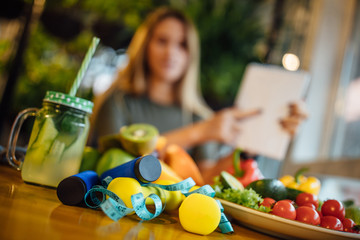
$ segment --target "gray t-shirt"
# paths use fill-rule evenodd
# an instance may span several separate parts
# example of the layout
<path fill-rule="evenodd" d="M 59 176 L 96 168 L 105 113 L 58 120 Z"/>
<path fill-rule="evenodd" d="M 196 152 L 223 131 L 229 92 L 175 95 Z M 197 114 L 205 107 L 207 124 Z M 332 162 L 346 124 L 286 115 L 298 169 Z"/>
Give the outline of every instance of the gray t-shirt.
<path fill-rule="evenodd" d="M 93 116 L 93 131 L 91 134 L 90 144 L 96 147 L 98 138 L 105 135 L 117 133 L 122 126 L 137 123 L 148 123 L 158 128 L 160 134 L 182 127 L 202 119 L 198 115 L 192 114 L 186 119 L 183 111 L 179 106 L 175 105 L 164 106 L 153 102 L 146 96 L 142 96 L 138 97 L 123 93 L 119 91 L 112 91 L 102 103 L 96 116 Z M 209 160 L 216 160 L 218 157 L 219 145 L 211 142 L 189 150 L 189 152 L 197 162 L 206 159 Z"/>

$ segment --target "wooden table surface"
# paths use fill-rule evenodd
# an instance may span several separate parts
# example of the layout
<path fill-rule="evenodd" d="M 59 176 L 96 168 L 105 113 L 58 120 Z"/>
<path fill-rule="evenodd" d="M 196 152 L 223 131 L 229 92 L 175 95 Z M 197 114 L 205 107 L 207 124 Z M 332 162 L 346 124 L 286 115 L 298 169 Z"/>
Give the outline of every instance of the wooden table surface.
<path fill-rule="evenodd" d="M 198 235 L 187 232 L 181 227 L 176 213 L 171 215 L 164 213 L 150 221 L 140 222 L 138 218 L 134 215 L 125 217 L 116 222 L 107 217 L 101 210 L 95 210 L 86 208 L 69 206 L 64 205 L 58 200 L 55 189 L 46 188 L 25 183 L 21 180 L 20 172 L 8 166 L 0 165 L 0 240 L 13 239 L 49 239 L 53 240 L 62 239 L 157 239 L 165 240 L 170 239 L 184 240 L 189 239 L 260 239 L 265 240 L 274 238 L 246 228 L 236 223 L 232 223 L 235 232 L 232 234 L 222 234 L 218 229 L 209 235 L 205 236 Z"/>

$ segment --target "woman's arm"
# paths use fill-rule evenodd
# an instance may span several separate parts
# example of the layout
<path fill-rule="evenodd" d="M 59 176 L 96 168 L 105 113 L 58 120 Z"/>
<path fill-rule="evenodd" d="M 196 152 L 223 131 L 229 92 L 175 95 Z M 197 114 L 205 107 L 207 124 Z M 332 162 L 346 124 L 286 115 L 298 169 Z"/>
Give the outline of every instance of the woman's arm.
<path fill-rule="evenodd" d="M 305 103 L 301 102 L 296 102 L 298 103 L 293 103 L 289 104 L 289 115 L 279 121 L 284 130 L 288 132 L 290 136 L 294 136 L 298 129 L 300 124 L 306 119 L 308 115 L 306 109 Z M 205 184 L 213 184 L 213 178 L 218 175 L 223 171 L 229 168 L 233 165 L 233 153 L 228 154 L 219 159 L 215 162 L 213 161 L 209 161 L 205 160 L 200 162 L 199 167 L 203 177 Z"/>
<path fill-rule="evenodd" d="M 169 144 L 171 143 L 175 143 L 185 148 L 190 148 L 204 143 L 210 141 L 215 141 L 229 145 L 233 145 L 235 141 L 239 136 L 241 131 L 241 120 L 254 116 L 261 112 L 258 110 L 243 111 L 236 108 L 228 108 L 218 112 L 212 117 L 206 120 L 203 120 L 193 124 L 174 130 L 168 132 L 164 134 Z"/>

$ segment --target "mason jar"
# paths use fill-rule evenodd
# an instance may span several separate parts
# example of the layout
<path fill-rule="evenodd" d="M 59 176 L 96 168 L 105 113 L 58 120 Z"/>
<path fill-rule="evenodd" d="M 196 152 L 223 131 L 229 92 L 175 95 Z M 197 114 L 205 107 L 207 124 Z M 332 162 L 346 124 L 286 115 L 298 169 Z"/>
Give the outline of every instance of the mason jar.
<path fill-rule="evenodd" d="M 78 173 L 82 158 L 83 151 L 86 143 L 90 125 L 89 118 L 94 104 L 90 101 L 58 92 L 48 91 L 43 101 L 43 105 L 41 109 L 31 108 L 24 110 L 18 114 L 14 123 L 11 131 L 8 145 L 7 158 L 10 164 L 21 171 L 22 179 L 26 182 L 49 186 L 56 188 L 60 181 L 67 177 Z M 35 119 L 24 159 L 17 159 L 15 155 L 16 142 L 23 122 L 28 116 L 35 116 Z"/>

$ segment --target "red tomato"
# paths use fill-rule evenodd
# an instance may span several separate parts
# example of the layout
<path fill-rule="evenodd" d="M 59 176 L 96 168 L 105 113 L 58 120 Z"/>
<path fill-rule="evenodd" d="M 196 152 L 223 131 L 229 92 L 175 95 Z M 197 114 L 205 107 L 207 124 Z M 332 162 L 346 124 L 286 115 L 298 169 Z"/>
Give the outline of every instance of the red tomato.
<path fill-rule="evenodd" d="M 316 210 L 315 205 L 311 203 L 306 203 L 301 206 L 304 206 L 309 207 L 314 209 L 315 210 Z"/>
<path fill-rule="evenodd" d="M 315 207 L 315 209 L 317 209 L 319 205 L 318 196 L 310 193 L 305 192 L 303 193 L 298 194 L 295 201 L 298 206 L 302 206 L 307 203 L 310 203 L 314 205 Z"/>
<path fill-rule="evenodd" d="M 295 208 L 292 204 L 285 200 L 281 200 L 277 202 L 276 202 L 274 206 L 273 205 L 272 213 L 275 215 L 289 219 L 294 220 L 296 219 L 296 212 Z"/>
<path fill-rule="evenodd" d="M 336 230 L 343 231 L 343 225 L 341 221 L 337 218 L 333 216 L 325 216 L 321 218 L 321 221 L 320 226 L 325 228 L 332 229 Z"/>
<path fill-rule="evenodd" d="M 341 202 L 338 201 L 333 199 L 329 199 L 331 200 L 326 200 L 323 204 L 321 210 L 323 216 L 333 216 L 341 220 L 344 219 L 345 215 L 345 209 Z"/>
<path fill-rule="evenodd" d="M 295 204 L 295 202 L 289 199 L 285 199 L 282 201 L 286 201 L 293 205 Z"/>
<path fill-rule="evenodd" d="M 317 209 L 317 211 L 319 215 L 321 219 L 323 216 L 321 212 L 322 211 L 318 211 Z"/>
<path fill-rule="evenodd" d="M 274 199 L 267 197 L 265 198 L 264 198 L 262 203 L 260 205 L 267 207 L 272 208 L 273 204 L 276 202 Z"/>
<path fill-rule="evenodd" d="M 305 206 L 301 206 L 296 209 L 296 220 L 302 222 L 314 225 L 319 225 L 320 223 L 320 217 L 316 210 L 314 208 Z"/>
<path fill-rule="evenodd" d="M 342 221 L 343 227 L 343 231 L 347 232 L 358 233 L 359 233 L 359 230 L 356 230 L 352 228 L 357 224 L 353 221 L 354 220 L 348 218 L 344 218 Z"/>

